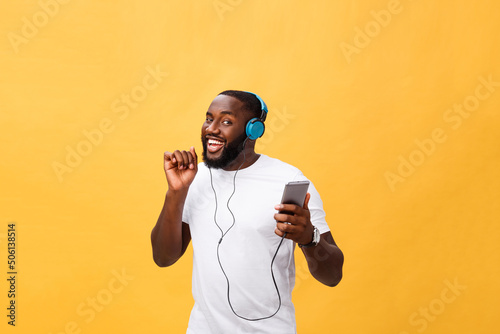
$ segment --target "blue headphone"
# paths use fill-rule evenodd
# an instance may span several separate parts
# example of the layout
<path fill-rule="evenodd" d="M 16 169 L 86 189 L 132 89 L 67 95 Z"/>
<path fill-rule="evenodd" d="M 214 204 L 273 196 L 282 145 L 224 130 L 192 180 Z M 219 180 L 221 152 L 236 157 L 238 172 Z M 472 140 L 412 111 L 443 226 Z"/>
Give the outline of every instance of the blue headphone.
<path fill-rule="evenodd" d="M 262 99 L 256 94 L 251 92 L 246 92 L 253 95 L 260 101 L 261 107 L 261 116 L 258 118 L 253 118 L 249 120 L 246 126 L 246 133 L 247 137 L 251 140 L 255 140 L 259 138 L 264 134 L 265 128 L 264 122 L 267 116 L 268 110 L 266 105 Z"/>

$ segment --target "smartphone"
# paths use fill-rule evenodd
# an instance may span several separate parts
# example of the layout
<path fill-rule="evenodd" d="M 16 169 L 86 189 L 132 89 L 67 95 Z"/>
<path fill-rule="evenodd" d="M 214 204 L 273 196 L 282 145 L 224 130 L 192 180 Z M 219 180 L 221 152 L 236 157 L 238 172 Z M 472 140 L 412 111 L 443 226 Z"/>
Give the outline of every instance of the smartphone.
<path fill-rule="evenodd" d="M 284 193 L 283 194 L 281 204 L 294 204 L 302 207 L 304 205 L 305 199 L 310 182 L 308 181 L 294 181 L 289 183 L 285 185 Z M 289 212 L 283 211 L 279 211 L 282 213 L 286 213 L 290 214 Z"/>

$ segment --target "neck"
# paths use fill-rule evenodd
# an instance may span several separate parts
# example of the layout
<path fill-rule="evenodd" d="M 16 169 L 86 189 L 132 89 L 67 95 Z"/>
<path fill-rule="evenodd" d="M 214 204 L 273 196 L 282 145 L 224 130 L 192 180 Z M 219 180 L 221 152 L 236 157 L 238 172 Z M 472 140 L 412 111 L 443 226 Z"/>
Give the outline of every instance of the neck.
<path fill-rule="evenodd" d="M 229 165 L 224 168 L 225 171 L 235 171 L 239 169 L 244 169 L 254 164 L 260 156 L 260 154 L 257 154 L 254 149 L 255 141 L 249 141 L 245 146 L 245 147 L 233 161 Z"/>

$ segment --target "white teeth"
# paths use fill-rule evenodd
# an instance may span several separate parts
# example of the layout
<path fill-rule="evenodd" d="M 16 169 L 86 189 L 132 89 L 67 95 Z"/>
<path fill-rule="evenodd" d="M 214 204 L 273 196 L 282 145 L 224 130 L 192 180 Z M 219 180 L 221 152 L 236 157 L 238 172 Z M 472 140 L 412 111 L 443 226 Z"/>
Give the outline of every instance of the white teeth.
<path fill-rule="evenodd" d="M 211 139 L 209 139 L 208 142 L 208 144 L 217 145 L 221 145 L 224 143 L 222 142 L 217 140 Z"/>

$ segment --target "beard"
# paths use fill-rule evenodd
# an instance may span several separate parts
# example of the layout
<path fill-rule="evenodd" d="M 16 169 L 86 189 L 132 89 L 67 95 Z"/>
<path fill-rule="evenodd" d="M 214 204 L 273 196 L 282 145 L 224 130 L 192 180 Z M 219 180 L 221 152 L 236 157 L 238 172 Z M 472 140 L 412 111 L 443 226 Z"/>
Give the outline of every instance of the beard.
<path fill-rule="evenodd" d="M 218 169 L 222 169 L 226 167 L 235 160 L 242 151 L 243 152 L 245 139 L 247 138 L 246 133 L 243 133 L 242 135 L 230 143 L 227 144 L 227 146 L 222 148 L 222 153 L 220 157 L 216 159 L 212 159 L 208 158 L 207 153 L 207 144 L 208 140 L 202 136 L 203 154 L 202 154 L 205 165 L 209 168 Z"/>

